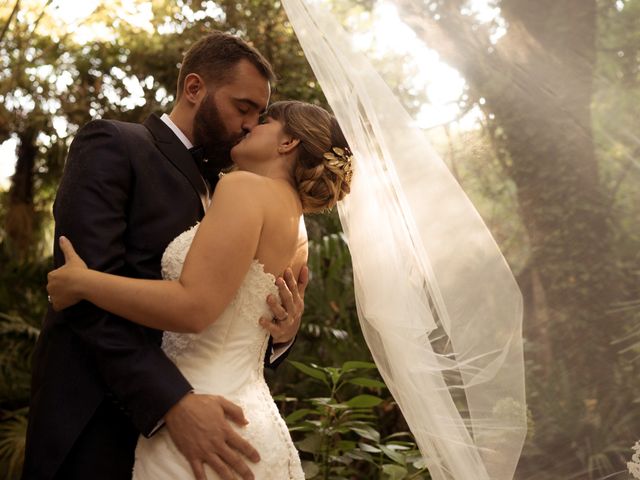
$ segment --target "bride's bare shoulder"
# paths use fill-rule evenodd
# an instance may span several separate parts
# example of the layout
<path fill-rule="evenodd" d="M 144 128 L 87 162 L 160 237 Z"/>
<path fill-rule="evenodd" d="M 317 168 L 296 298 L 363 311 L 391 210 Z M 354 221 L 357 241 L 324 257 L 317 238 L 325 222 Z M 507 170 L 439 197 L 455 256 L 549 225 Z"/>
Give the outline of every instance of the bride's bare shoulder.
<path fill-rule="evenodd" d="M 266 186 L 265 177 L 256 174 L 251 172 L 243 171 L 235 171 L 224 174 L 218 181 L 214 191 L 214 202 L 216 198 L 225 198 L 243 200 L 259 200 L 266 195 Z"/>
<path fill-rule="evenodd" d="M 217 187 L 222 186 L 243 186 L 241 185 L 255 186 L 264 183 L 265 177 L 259 175 L 248 171 L 236 170 L 222 175 L 217 184 Z"/>

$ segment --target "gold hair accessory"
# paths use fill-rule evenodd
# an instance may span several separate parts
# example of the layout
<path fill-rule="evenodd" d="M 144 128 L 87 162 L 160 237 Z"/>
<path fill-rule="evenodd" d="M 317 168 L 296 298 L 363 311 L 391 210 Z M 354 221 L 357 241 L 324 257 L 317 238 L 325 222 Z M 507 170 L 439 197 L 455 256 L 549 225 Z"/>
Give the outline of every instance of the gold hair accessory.
<path fill-rule="evenodd" d="M 344 173 L 344 179 L 347 184 L 350 184 L 353 172 L 352 165 L 352 160 L 353 156 L 350 150 L 347 148 L 332 147 L 330 151 L 323 154 L 325 163 L 332 167 L 337 167 Z"/>

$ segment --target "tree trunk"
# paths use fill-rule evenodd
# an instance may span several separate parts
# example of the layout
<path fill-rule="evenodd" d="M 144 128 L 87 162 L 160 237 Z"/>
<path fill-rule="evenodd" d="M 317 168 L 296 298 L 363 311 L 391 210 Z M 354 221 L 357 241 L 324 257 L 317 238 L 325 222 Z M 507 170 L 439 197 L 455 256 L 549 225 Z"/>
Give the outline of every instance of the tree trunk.
<path fill-rule="evenodd" d="M 35 143 L 37 132 L 33 129 L 28 129 L 18 134 L 19 144 L 17 150 L 17 160 L 15 172 L 13 176 L 8 198 L 8 207 L 5 222 L 6 232 L 10 247 L 19 257 L 24 258 L 28 253 L 32 239 L 34 227 L 34 203 L 33 199 L 34 183 L 34 169 L 37 147 Z"/>
<path fill-rule="evenodd" d="M 552 349 L 556 360 L 569 362 L 581 372 L 575 379 L 597 398 L 607 390 L 607 380 L 612 378 L 613 361 L 610 344 L 616 329 L 606 324 L 606 311 L 617 297 L 617 280 L 611 253 L 611 230 L 608 222 L 605 196 L 600 182 L 592 137 L 590 107 L 593 90 L 592 81 L 596 50 L 596 0 L 503 0 L 500 4 L 504 18 L 508 21 L 508 33 L 495 44 L 490 43 L 488 26 L 474 24 L 473 17 L 459 13 L 464 2 L 457 0 L 440 1 L 434 13 L 439 19 L 425 20 L 426 5 L 418 6 L 411 0 L 400 0 L 401 11 L 420 36 L 467 79 L 473 97 L 484 99 L 484 109 L 492 115 L 500 133 L 498 140 L 509 154 L 509 173 L 516 185 L 520 212 L 532 246 L 531 263 L 539 275 L 548 304 Z M 566 350 L 568 345 L 581 346 L 573 351 Z M 603 361 L 593 362 L 594 355 L 600 355 Z"/>
<path fill-rule="evenodd" d="M 519 211 L 532 249 L 523 290 L 527 289 L 524 331 L 529 345 L 527 386 L 537 385 L 527 392 L 536 432 L 535 447 L 522 457 L 523 478 L 574 478 L 577 471 L 590 478 L 592 455 L 612 456 L 607 441 L 633 443 L 613 434 L 603 440 L 615 423 L 611 411 L 627 411 L 623 394 L 629 387 L 619 385 L 619 357 L 611 341 L 621 337 L 622 322 L 610 322 L 609 309 L 620 298 L 622 281 L 612 250 L 613 230 L 608 218 L 607 198 L 599 175 L 591 124 L 591 108 L 596 51 L 597 15 L 596 0 L 502 0 L 499 6 L 508 26 L 507 33 L 493 45 L 488 25 L 476 24 L 472 16 L 460 13 L 466 0 L 427 1 L 420 6 L 415 0 L 398 0 L 402 15 L 428 45 L 438 51 L 442 59 L 463 74 L 469 86 L 470 96 L 481 103 L 496 135 L 495 144 L 506 153 L 507 172 L 516 185 Z M 566 429 L 578 436 L 558 434 L 564 418 L 561 412 L 570 413 Z M 554 400 L 557 412 L 550 412 L 544 398 Z M 436 6 L 431 19 L 426 18 L 427 6 Z M 612 471 L 625 467 L 618 457 Z"/>

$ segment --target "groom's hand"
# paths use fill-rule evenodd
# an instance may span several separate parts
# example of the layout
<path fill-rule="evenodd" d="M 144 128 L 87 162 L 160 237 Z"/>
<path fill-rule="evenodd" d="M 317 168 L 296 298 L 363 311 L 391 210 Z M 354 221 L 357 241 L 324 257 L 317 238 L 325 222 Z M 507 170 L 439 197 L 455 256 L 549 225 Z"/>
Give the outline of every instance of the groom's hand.
<path fill-rule="evenodd" d="M 59 239 L 59 245 L 64 256 L 65 262 L 62 266 L 48 273 L 47 277 L 48 281 L 46 289 L 49 294 L 49 301 L 55 311 L 59 311 L 75 304 L 82 300 L 83 273 L 87 271 L 87 264 L 79 257 L 70 241 L 62 235 Z"/>
<path fill-rule="evenodd" d="M 309 279 L 309 271 L 306 265 L 302 267 L 299 277 L 296 281 L 291 268 L 287 268 L 284 273 L 284 278 L 280 277 L 275 281 L 279 289 L 280 303 L 275 296 L 271 295 L 267 298 L 267 302 L 273 314 L 273 318 L 261 317 L 260 323 L 270 334 L 273 340 L 274 346 L 278 344 L 285 344 L 291 342 L 297 334 L 301 321 L 304 310 L 304 295 Z"/>
<path fill-rule="evenodd" d="M 260 460 L 258 452 L 231 427 L 229 419 L 241 426 L 248 424 L 240 407 L 220 396 L 189 393 L 166 413 L 165 422 L 174 443 L 189 462 L 197 480 L 206 480 L 204 464 L 208 465 L 223 479 L 234 480 L 238 474 L 243 480 L 253 480 L 254 476 L 245 462 L 245 457 L 256 463 Z"/>

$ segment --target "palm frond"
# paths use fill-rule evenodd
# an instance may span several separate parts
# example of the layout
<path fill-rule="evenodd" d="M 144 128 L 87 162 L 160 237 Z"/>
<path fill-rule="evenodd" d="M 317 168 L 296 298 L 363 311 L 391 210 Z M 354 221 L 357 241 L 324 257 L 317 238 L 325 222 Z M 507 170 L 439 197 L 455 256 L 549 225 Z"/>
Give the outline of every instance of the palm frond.
<path fill-rule="evenodd" d="M 40 331 L 19 317 L 0 313 L 0 408 L 15 408 L 25 404 L 29 394 L 30 372 L 31 357 Z"/>
<path fill-rule="evenodd" d="M 0 473 L 6 479 L 11 480 L 19 478 L 23 464 L 27 423 L 27 408 L 22 408 L 18 410 L 7 412 L 0 412 Z"/>

